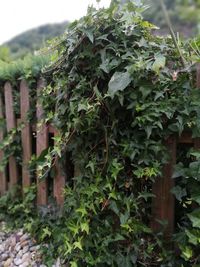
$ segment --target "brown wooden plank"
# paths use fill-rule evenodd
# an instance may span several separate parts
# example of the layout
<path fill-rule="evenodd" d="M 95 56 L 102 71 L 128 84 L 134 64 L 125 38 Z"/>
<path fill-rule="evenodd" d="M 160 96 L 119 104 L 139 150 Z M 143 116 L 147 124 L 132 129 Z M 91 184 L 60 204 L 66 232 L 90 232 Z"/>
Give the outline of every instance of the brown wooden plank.
<path fill-rule="evenodd" d="M 176 162 L 176 137 L 172 137 L 167 140 L 166 145 L 167 148 L 170 154 L 170 161 L 164 166 L 163 173 L 163 177 L 158 178 L 156 182 L 154 183 L 153 188 L 153 193 L 155 194 L 156 198 L 153 199 L 152 206 L 152 219 L 151 226 L 153 230 L 157 232 L 161 229 L 161 225 L 160 224 L 157 220 L 165 220 L 168 222 L 165 233 L 166 237 L 168 237 L 172 235 L 174 231 L 174 208 L 175 202 L 174 197 L 170 192 L 170 191 L 174 186 L 174 180 L 171 178 L 173 173 L 173 167 Z"/>
<path fill-rule="evenodd" d="M 200 150 L 200 138 L 195 138 L 194 141 L 194 149 L 199 150 Z"/>
<path fill-rule="evenodd" d="M 4 195 L 6 191 L 7 187 L 7 182 L 5 169 L 0 172 L 0 196 Z M 3 119 L 4 118 L 3 109 L 3 103 L 2 96 L 0 93 L 0 119 Z M 2 150 L 0 150 L 0 163 L 3 160 L 4 154 Z M 0 129 L 0 143 L 3 139 L 3 129 Z"/>
<path fill-rule="evenodd" d="M 196 82 L 197 88 L 200 88 L 200 62 L 198 65 L 197 63 L 196 77 Z"/>
<path fill-rule="evenodd" d="M 25 123 L 25 127 L 22 130 L 22 144 L 23 156 L 22 175 L 22 182 L 23 188 L 28 187 L 31 185 L 31 180 L 30 173 L 28 169 L 28 164 L 31 158 L 32 154 L 32 144 L 31 129 L 30 124 L 27 120 L 27 114 L 30 108 L 29 91 L 28 85 L 26 81 L 22 80 L 20 84 L 20 106 L 21 118 L 21 122 Z"/>
<path fill-rule="evenodd" d="M 194 143 L 194 139 L 192 139 L 192 134 L 188 132 L 183 132 L 181 136 L 179 137 L 178 142 L 184 144 L 193 144 Z"/>
<path fill-rule="evenodd" d="M 48 127 L 45 125 L 43 125 L 39 127 L 37 125 L 36 148 L 36 153 L 38 157 L 44 149 L 48 148 Z M 38 206 L 47 204 L 48 194 L 48 186 L 47 179 L 46 179 L 42 181 L 39 180 L 39 177 L 37 177 L 37 204 Z M 43 115 L 43 111 L 41 106 L 39 102 L 37 104 L 37 121 L 39 122 Z M 44 86 L 45 86 L 45 83 L 43 79 L 39 79 L 41 80 L 38 80 L 37 88 L 38 94 L 39 96 L 39 94 Z"/>
<path fill-rule="evenodd" d="M 12 87 L 10 83 L 8 82 L 6 82 L 4 86 L 5 105 L 5 115 L 6 119 L 7 131 L 9 132 L 11 129 L 16 128 L 16 121 L 13 106 L 13 100 Z M 15 159 L 14 156 L 10 156 L 9 161 L 9 170 L 10 182 L 9 187 L 11 188 L 12 186 L 17 184 L 18 180 L 18 175 L 17 164 Z"/>
<path fill-rule="evenodd" d="M 54 196 L 58 205 L 63 206 L 64 202 L 64 190 L 66 178 L 66 176 L 62 167 L 61 161 L 60 163 L 58 159 L 57 158 L 55 166 L 56 170 L 56 174 L 54 178 L 54 187 L 53 185 Z M 54 130 L 55 132 L 55 136 L 60 134 L 58 132 Z"/>

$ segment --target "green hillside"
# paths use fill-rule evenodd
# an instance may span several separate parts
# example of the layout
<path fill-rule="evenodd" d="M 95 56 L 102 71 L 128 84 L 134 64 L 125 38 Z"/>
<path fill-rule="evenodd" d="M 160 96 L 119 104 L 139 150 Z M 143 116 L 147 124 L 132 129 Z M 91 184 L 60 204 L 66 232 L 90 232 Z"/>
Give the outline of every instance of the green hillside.
<path fill-rule="evenodd" d="M 9 41 L 4 44 L 6 46 L 10 49 L 11 56 L 13 59 L 20 58 L 24 56 L 28 53 L 33 53 L 34 51 L 39 49 L 44 46 L 46 41 L 60 35 L 64 33 L 68 24 L 67 20 L 66 22 L 53 24 L 47 24 L 31 30 L 29 30 L 13 38 Z"/>

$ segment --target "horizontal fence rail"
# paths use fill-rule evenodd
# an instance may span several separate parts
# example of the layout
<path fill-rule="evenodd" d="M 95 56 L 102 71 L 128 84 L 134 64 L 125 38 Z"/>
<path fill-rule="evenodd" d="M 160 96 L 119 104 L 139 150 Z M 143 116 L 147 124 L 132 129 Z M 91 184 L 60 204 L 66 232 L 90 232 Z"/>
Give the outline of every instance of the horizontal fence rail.
<path fill-rule="evenodd" d="M 24 188 L 29 187 L 32 183 L 32 178 L 28 166 L 33 154 L 40 155 L 42 151 L 50 146 L 50 141 L 59 133 L 50 125 L 43 125 L 39 127 L 38 124 L 32 125 L 26 120 L 28 111 L 30 110 L 30 91 L 27 82 L 23 80 L 20 83 L 19 93 L 20 91 L 20 118 L 16 118 L 14 111 L 13 89 L 10 82 L 6 82 L 3 88 L 3 92 L 0 96 L 0 119 L 6 119 L 6 131 L 8 132 L 14 128 L 20 123 L 23 122 L 24 126 L 21 132 L 22 152 L 22 166 L 18 166 L 15 157 L 11 155 L 8 161 L 8 166 L 0 172 L 0 195 L 3 195 L 15 185 L 20 184 Z M 168 236 L 172 235 L 174 231 L 175 209 L 175 199 L 171 192 L 175 182 L 172 180 L 173 167 L 176 163 L 176 152 L 178 144 L 190 144 L 196 149 L 200 149 L 200 138 L 192 139 L 191 134 L 187 132 L 184 132 L 181 137 L 171 136 L 165 143 L 171 157 L 170 160 L 163 169 L 163 174 L 161 178 L 157 179 L 153 186 L 152 191 L 156 197 L 152 200 L 152 204 L 151 208 L 152 212 L 151 227 L 154 231 L 159 231 L 160 227 L 159 220 L 164 220 L 168 221 L 165 234 Z M 63 193 L 67 178 L 60 166 L 58 160 L 55 163 L 55 175 L 52 183 L 50 184 L 48 179 L 40 180 L 36 171 L 35 176 L 35 180 L 37 187 L 37 205 L 39 206 L 48 204 L 49 191 L 50 186 L 53 187 L 52 192 L 57 204 L 61 206 L 64 204 L 64 195 Z M 37 123 L 42 118 L 43 112 L 41 105 L 37 102 L 36 111 Z M 37 93 L 39 94 L 45 84 L 44 80 L 39 79 L 37 83 Z M 197 87 L 200 87 L 200 69 L 198 66 L 197 71 Z M 4 132 L 0 130 L 0 142 L 3 140 Z M 3 158 L 4 152 L 0 150 L 0 162 Z M 75 166 L 74 171 L 74 176 L 79 171 Z"/>

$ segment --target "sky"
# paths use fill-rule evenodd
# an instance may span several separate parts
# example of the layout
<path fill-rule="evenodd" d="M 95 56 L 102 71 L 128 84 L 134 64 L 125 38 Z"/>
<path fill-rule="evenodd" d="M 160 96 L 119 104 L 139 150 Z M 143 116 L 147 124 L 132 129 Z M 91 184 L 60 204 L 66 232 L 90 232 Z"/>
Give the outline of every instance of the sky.
<path fill-rule="evenodd" d="M 25 31 L 44 24 L 49 23 L 53 23 L 67 21 L 65 20 L 72 21 L 77 19 L 86 14 L 87 8 L 90 4 L 97 5 L 96 0 L 1 0 L 0 31 L 0 45 L 9 40 L 15 36 Z M 103 6 L 108 7 L 110 3 L 110 0 L 101 0 L 99 6 L 101 7 Z"/>

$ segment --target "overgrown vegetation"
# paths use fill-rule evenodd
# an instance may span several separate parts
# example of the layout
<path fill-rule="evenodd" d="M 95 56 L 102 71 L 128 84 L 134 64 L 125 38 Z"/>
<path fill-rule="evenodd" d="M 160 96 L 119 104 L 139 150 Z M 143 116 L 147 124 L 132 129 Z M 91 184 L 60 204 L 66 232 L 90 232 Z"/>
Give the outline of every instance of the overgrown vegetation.
<path fill-rule="evenodd" d="M 44 153 L 38 161 L 41 179 L 45 179 L 56 158 L 64 164 L 66 153 L 70 155 L 76 171 L 74 177 L 68 177 L 65 190 L 65 203 L 61 215 L 53 204 L 41 211 L 43 215 L 23 216 L 26 228 L 36 235 L 40 241 L 47 242 L 51 245 L 46 252 L 47 257 L 46 261 L 51 267 L 51 257 L 60 255 L 71 267 L 94 266 L 100 267 L 113 266 L 163 266 L 188 266 L 197 267 L 200 263 L 199 251 L 200 247 L 200 215 L 199 202 L 200 174 L 199 170 L 200 158 L 198 151 L 191 150 L 187 152 L 188 159 L 180 158 L 174 176 L 177 182 L 173 190 L 181 209 L 175 234 L 170 241 L 163 238 L 163 231 L 154 234 L 149 226 L 151 215 L 152 186 L 155 181 L 161 177 L 163 165 L 170 159 L 163 142 L 172 135 L 179 136 L 184 131 L 190 131 L 194 137 L 200 137 L 200 107 L 199 103 L 200 91 L 196 89 L 192 72 L 195 62 L 199 60 L 198 51 L 193 48 L 193 41 L 188 46 L 179 42 L 180 49 L 187 65 L 184 69 L 179 54 L 170 38 L 163 38 L 152 35 L 153 25 L 142 19 L 141 12 L 144 8 L 138 2 L 129 0 L 122 6 L 113 1 L 108 9 L 97 10 L 90 8 L 86 17 L 70 25 L 69 31 L 64 39 L 52 43 L 49 49 L 53 54 L 51 63 L 43 73 L 47 81 L 47 87 L 41 92 L 40 100 L 45 112 L 44 122 L 53 124 L 60 133 L 55 139 L 54 147 Z M 13 206 L 8 198 L 4 197 L 0 202 L 1 211 L 15 217 L 15 210 L 19 203 Z M 172 242 L 178 247 L 178 254 L 169 248 Z M 33 208 L 28 206 L 28 211 Z"/>

